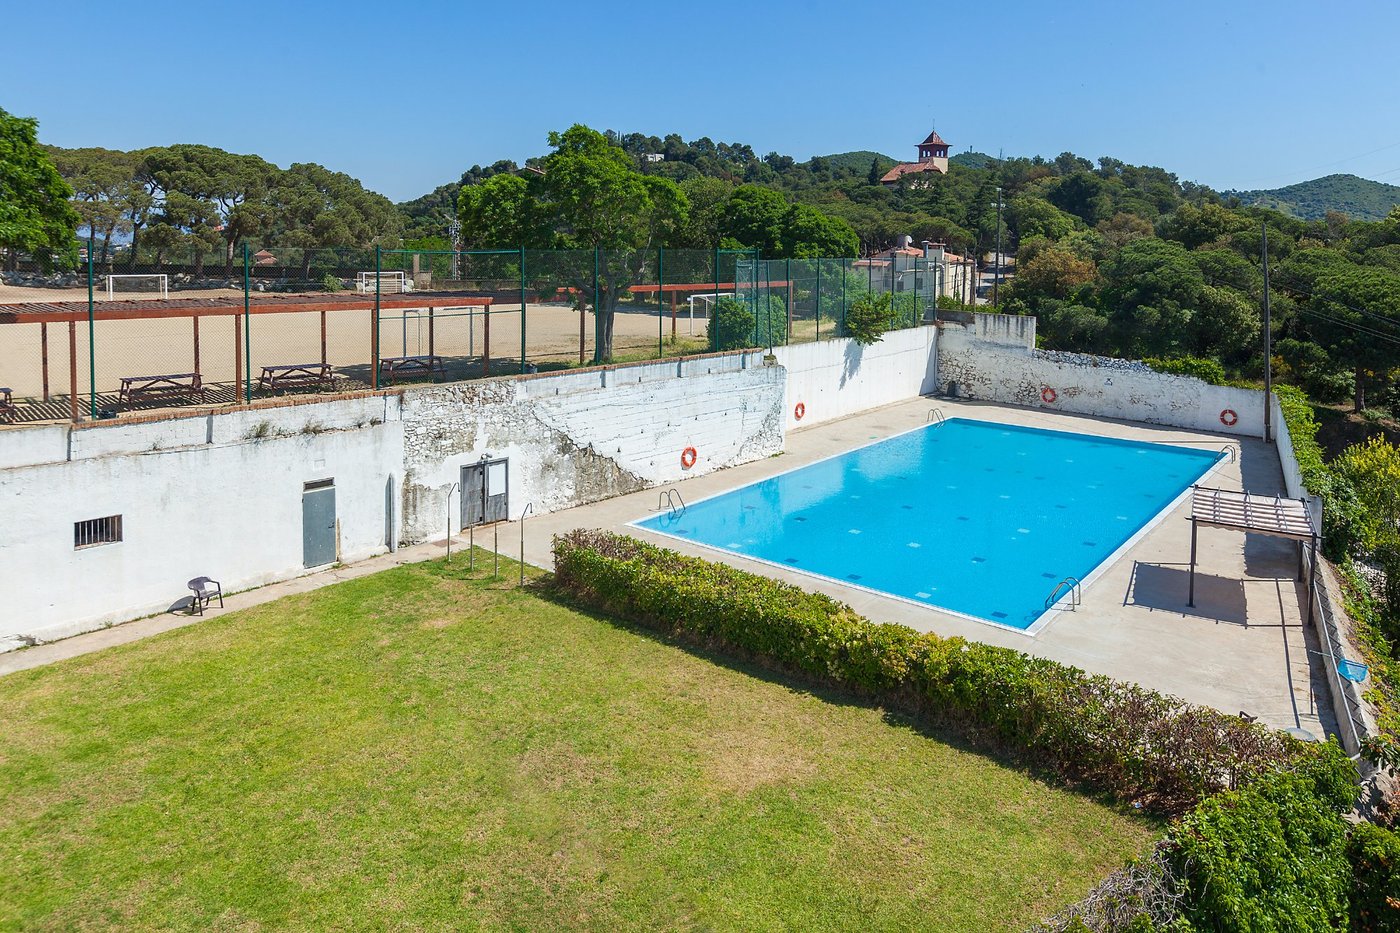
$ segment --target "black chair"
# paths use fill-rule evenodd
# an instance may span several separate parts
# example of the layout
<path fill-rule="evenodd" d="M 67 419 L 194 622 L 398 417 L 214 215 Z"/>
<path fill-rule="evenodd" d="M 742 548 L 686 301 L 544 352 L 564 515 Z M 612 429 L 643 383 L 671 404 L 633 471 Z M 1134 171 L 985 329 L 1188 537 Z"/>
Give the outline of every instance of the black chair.
<path fill-rule="evenodd" d="M 190 608 L 191 614 L 197 611 L 200 616 L 215 597 L 219 600 L 220 608 L 224 607 L 221 584 L 205 576 L 201 576 L 188 581 L 187 585 L 193 594 Z"/>

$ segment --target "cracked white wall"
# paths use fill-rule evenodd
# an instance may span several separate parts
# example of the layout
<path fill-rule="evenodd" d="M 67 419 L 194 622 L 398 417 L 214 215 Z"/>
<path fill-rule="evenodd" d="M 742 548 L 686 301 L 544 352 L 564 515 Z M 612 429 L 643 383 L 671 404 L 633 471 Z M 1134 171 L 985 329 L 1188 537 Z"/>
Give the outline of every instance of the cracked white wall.
<path fill-rule="evenodd" d="M 404 540 L 419 540 L 443 534 L 453 484 L 459 480 L 461 467 L 485 456 L 509 459 L 509 515 L 515 519 L 529 502 L 535 514 L 574 506 L 750 461 L 782 451 L 785 370 L 763 363 L 760 353 L 744 353 L 541 376 L 416 388 L 404 393 L 405 479 Z M 683 450 L 695 447 L 697 462 L 687 470 L 680 461 Z"/>

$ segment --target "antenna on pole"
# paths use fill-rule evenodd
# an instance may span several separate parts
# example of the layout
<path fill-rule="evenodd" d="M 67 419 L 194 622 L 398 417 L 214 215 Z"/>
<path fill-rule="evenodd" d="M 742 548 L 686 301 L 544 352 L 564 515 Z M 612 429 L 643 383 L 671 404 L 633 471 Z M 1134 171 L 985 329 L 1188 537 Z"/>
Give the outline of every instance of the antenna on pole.
<path fill-rule="evenodd" d="M 1261 254 L 1263 277 L 1263 319 L 1265 371 L 1264 438 L 1267 444 L 1273 442 L 1272 409 L 1272 343 L 1270 301 L 1270 281 L 1268 257 L 1267 224 L 1265 220 L 1261 219 Z"/>

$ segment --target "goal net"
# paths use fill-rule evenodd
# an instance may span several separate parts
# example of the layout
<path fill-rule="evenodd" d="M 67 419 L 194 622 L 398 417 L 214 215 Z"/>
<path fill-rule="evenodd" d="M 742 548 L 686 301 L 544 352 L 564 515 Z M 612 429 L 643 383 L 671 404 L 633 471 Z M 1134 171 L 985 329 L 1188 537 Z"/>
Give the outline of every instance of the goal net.
<path fill-rule="evenodd" d="M 400 271 L 382 271 L 380 272 L 357 272 L 357 290 L 362 293 L 375 293 L 377 284 L 379 294 L 400 293 L 412 291 L 412 282 L 407 273 Z"/>
<path fill-rule="evenodd" d="M 719 293 L 699 293 L 691 295 L 688 300 L 689 306 L 689 327 L 691 337 L 696 335 L 696 321 L 698 316 L 702 326 L 713 319 L 714 308 L 717 301 L 724 298 L 735 298 L 735 292 L 721 292 Z"/>
<path fill-rule="evenodd" d="M 110 301 L 118 294 L 143 294 L 153 297 L 157 295 L 163 299 L 168 299 L 168 276 L 164 274 L 111 274 L 106 276 L 107 297 Z"/>

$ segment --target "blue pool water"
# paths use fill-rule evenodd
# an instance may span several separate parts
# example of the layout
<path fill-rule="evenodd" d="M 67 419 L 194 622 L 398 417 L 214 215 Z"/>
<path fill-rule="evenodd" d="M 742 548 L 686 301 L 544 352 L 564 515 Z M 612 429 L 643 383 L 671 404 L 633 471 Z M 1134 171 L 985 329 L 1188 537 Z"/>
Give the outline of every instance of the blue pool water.
<path fill-rule="evenodd" d="M 694 504 L 677 516 L 666 512 L 634 524 L 653 531 L 1018 629 L 1026 630 L 1043 614 L 1050 591 L 1067 576 L 1083 579 L 1205 473 L 1224 454 L 1203 450 L 951 418 Z"/>

